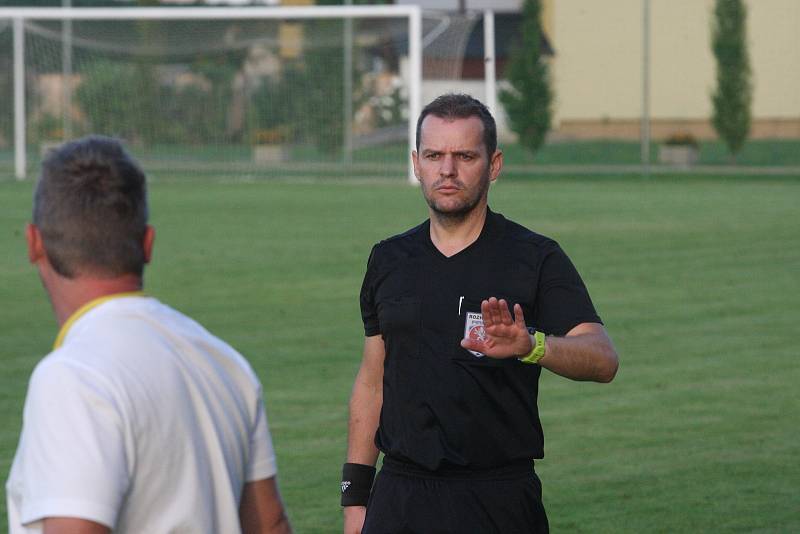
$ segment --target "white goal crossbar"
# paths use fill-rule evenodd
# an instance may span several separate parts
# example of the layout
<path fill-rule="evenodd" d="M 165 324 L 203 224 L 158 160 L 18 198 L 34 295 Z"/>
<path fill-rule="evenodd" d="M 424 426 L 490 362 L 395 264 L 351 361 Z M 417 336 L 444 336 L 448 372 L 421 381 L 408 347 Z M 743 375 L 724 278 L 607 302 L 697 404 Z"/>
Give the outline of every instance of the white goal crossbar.
<path fill-rule="evenodd" d="M 46 20 L 174 20 L 269 19 L 292 20 L 320 18 L 331 19 L 375 18 L 407 18 L 409 26 L 409 67 L 408 130 L 409 152 L 413 148 L 415 136 L 415 121 L 421 109 L 422 51 L 422 9 L 416 5 L 390 5 L 386 6 L 309 6 L 258 8 L 205 7 L 195 8 L 158 7 L 154 8 L 0 8 L 0 19 L 13 20 L 14 66 L 14 130 L 15 174 L 18 180 L 26 177 L 26 145 L 24 66 L 24 23 L 25 19 Z M 416 183 L 409 161 L 409 182 Z"/>

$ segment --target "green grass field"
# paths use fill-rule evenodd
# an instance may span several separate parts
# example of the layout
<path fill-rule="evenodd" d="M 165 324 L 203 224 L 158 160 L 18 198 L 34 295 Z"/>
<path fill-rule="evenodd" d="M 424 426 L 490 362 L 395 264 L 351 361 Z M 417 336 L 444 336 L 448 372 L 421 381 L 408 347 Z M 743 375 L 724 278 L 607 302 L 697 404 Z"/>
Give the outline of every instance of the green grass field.
<path fill-rule="evenodd" d="M 611 385 L 573 383 L 545 372 L 539 394 L 546 439 L 546 459 L 537 463 L 553 532 L 800 532 L 800 353 L 796 340 L 800 315 L 800 178 L 660 178 L 543 178 L 501 181 L 490 192 L 493 209 L 558 240 L 577 264 L 622 358 L 619 374 Z M 299 534 L 340 532 L 339 477 L 344 454 L 348 395 L 359 363 L 362 337 L 357 295 L 371 244 L 420 222 L 427 214 L 418 190 L 399 183 L 157 183 L 151 187 L 152 220 L 158 230 L 153 264 L 147 272 L 148 292 L 194 317 L 246 354 L 264 382 L 271 427 L 278 455 L 281 486 L 293 524 Z M 17 442 L 26 381 L 36 361 L 48 351 L 57 330 L 36 274 L 27 262 L 22 231 L 30 213 L 31 184 L 0 181 L 0 260 L 0 477 L 5 480 Z"/>

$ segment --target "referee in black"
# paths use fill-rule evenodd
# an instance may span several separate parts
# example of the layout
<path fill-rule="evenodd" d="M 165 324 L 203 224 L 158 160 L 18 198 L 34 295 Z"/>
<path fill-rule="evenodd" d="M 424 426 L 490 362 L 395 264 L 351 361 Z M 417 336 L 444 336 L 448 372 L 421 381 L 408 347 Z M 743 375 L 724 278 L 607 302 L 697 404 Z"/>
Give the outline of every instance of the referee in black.
<path fill-rule="evenodd" d="M 503 154 L 497 147 L 495 121 L 485 106 L 470 96 L 447 94 L 425 106 L 417 122 L 416 149 L 412 154 L 414 170 L 429 208 L 430 218 L 416 227 L 373 246 L 360 296 L 365 333 L 364 358 L 354 384 L 350 405 L 348 452 L 341 485 L 345 534 L 444 533 L 540 533 L 549 531 L 539 482 L 533 461 L 543 457 L 543 434 L 537 408 L 538 381 L 542 367 L 570 379 L 610 382 L 616 374 L 619 359 L 575 267 L 555 241 L 533 232 L 488 209 L 488 188 L 502 170 Z M 385 455 L 380 474 L 373 480 L 379 450 Z M 531 198 L 531 210 L 543 199 Z"/>

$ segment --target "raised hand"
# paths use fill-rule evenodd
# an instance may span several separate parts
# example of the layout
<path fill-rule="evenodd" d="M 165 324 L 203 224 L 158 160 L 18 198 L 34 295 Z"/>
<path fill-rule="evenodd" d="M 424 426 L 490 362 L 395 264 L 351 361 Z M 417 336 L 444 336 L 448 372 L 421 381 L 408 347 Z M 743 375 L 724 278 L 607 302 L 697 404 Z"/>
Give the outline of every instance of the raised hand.
<path fill-rule="evenodd" d="M 466 349 L 480 352 L 492 358 L 505 358 L 525 356 L 532 350 L 532 343 L 526 326 L 522 309 L 519 304 L 514 304 L 514 317 L 512 318 L 507 302 L 503 299 L 492 297 L 487 300 L 483 300 L 481 304 L 485 335 L 483 339 L 462 339 L 461 346 Z"/>

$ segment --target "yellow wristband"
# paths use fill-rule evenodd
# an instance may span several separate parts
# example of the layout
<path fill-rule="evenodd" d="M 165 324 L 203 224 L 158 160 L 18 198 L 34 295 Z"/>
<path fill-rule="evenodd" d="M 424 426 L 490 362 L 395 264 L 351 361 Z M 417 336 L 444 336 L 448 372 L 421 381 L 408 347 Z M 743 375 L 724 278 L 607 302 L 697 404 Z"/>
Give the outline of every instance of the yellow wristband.
<path fill-rule="evenodd" d="M 524 363 L 535 364 L 545 355 L 545 333 L 537 330 L 532 335 L 534 343 L 532 348 L 529 354 L 519 359 Z"/>

